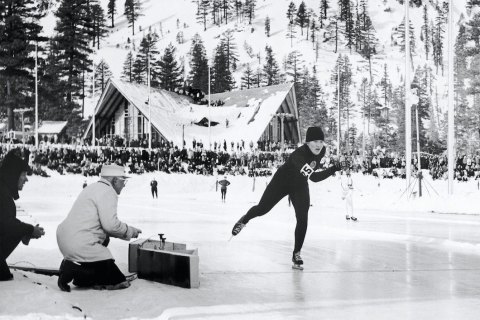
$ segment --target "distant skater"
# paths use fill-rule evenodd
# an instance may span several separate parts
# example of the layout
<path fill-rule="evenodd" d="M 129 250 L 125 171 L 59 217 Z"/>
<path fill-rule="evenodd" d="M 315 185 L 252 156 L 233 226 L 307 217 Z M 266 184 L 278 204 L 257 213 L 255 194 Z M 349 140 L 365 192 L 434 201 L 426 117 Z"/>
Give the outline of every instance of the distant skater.
<path fill-rule="evenodd" d="M 342 200 L 346 200 L 346 219 L 348 220 L 357 221 L 357 219 L 354 215 L 353 208 L 353 194 L 354 190 L 353 185 L 353 181 L 349 169 L 347 169 L 345 173 L 346 173 L 346 177 L 345 179 L 341 179 L 342 195 Z"/>
<path fill-rule="evenodd" d="M 155 178 L 154 177 L 150 184 L 151 188 L 151 190 L 152 198 L 158 198 L 157 186 L 158 184 Z"/>
<path fill-rule="evenodd" d="M 227 186 L 231 184 L 230 183 L 227 179 L 227 176 L 224 176 L 224 179 L 221 180 L 217 183 L 219 183 L 221 187 L 220 192 L 221 190 L 221 196 L 222 202 L 225 202 L 226 198 Z"/>
<path fill-rule="evenodd" d="M 270 211 L 282 198 L 289 195 L 295 211 L 297 221 L 295 231 L 295 243 L 292 258 L 293 268 L 302 269 L 303 261 L 301 257 L 301 251 L 304 241 L 308 224 L 308 213 L 310 206 L 310 197 L 309 192 L 308 179 L 314 182 L 319 182 L 329 177 L 341 168 L 337 162 L 334 166 L 322 171 L 316 171 L 320 166 L 320 161 L 324 157 L 326 150 L 324 143 L 324 133 L 320 127 L 309 127 L 306 136 L 306 143 L 294 151 L 274 175 L 263 194 L 258 205 L 254 206 L 243 216 L 239 220 L 234 226 L 232 230 L 232 235 L 235 236 L 242 230 L 251 219 L 264 215 Z"/>
<path fill-rule="evenodd" d="M 86 180 L 85 180 L 82 186 L 82 188 L 88 187 L 86 186 L 88 185 Z"/>

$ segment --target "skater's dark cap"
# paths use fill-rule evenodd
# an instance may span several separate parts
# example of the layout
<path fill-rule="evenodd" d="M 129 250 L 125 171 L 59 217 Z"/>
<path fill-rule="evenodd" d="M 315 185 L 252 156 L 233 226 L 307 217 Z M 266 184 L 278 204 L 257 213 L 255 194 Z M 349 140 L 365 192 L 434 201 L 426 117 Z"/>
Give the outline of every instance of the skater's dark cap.
<path fill-rule="evenodd" d="M 324 134 L 321 128 L 319 127 L 310 127 L 307 129 L 306 138 L 306 142 L 314 141 L 319 140 L 324 140 Z"/>
<path fill-rule="evenodd" d="M 103 165 L 101 171 L 100 176 L 105 177 L 115 177 L 130 178 L 125 173 L 124 167 L 113 164 L 111 165 Z"/>

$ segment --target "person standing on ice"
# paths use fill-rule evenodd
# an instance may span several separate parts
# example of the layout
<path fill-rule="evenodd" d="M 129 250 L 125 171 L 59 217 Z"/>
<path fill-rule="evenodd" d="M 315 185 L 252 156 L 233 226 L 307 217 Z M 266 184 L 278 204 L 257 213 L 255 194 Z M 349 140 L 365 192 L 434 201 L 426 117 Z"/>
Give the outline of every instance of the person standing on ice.
<path fill-rule="evenodd" d="M 116 265 L 110 251 L 107 247 L 110 237 L 113 237 L 128 241 L 132 238 L 137 238 L 141 231 L 140 229 L 130 226 L 118 219 L 117 214 L 118 197 L 125 185 L 128 177 L 124 174 L 124 168 L 117 165 L 103 165 L 100 173 L 101 179 L 97 182 L 91 184 L 82 190 L 64 221 L 57 227 L 57 243 L 64 258 L 60 266 L 59 275 L 57 284 L 62 291 L 70 292 L 68 283 L 72 281 L 75 286 L 82 287 L 91 287 L 110 290 L 121 289 L 129 287 L 130 283 Z"/>
<path fill-rule="evenodd" d="M 157 186 L 158 184 L 155 178 L 154 177 L 150 184 L 151 188 L 152 199 L 153 198 L 158 198 L 158 193 Z"/>
<path fill-rule="evenodd" d="M 264 215 L 270 211 L 282 198 L 289 195 L 295 211 L 297 221 L 295 231 L 295 241 L 292 259 L 294 266 L 300 268 L 303 263 L 301 256 L 301 251 L 304 241 L 307 229 L 308 221 L 308 212 L 310 205 L 310 199 L 308 181 L 319 182 L 329 177 L 340 169 L 338 162 L 333 166 L 322 171 L 316 171 L 320 166 L 320 161 L 324 157 L 326 150 L 324 143 L 324 133 L 320 127 L 308 127 L 306 135 L 306 143 L 295 150 L 289 157 L 283 165 L 279 168 L 266 188 L 258 204 L 249 209 L 249 211 L 236 222 L 232 230 L 232 236 L 236 236 L 246 225 L 252 219 Z"/>
<path fill-rule="evenodd" d="M 227 186 L 231 184 L 230 183 L 227 179 L 227 176 L 224 176 L 224 179 L 220 180 L 218 183 L 220 184 L 221 188 L 221 196 L 222 202 L 225 202 L 226 198 Z"/>
<path fill-rule="evenodd" d="M 31 170 L 26 161 L 19 157 L 20 150 L 13 148 L 5 157 L 0 167 L 0 281 L 4 281 L 13 280 L 13 276 L 10 271 L 6 261 L 9 256 L 15 249 L 22 240 L 23 245 L 28 245 L 31 238 L 37 239 L 45 234 L 44 229 L 38 225 L 34 226 L 22 222 L 16 218 L 16 207 L 15 202 L 19 197 L 18 191 L 22 190 L 24 185 L 28 180 L 27 173 Z"/>
<path fill-rule="evenodd" d="M 353 193 L 354 189 L 353 186 L 353 182 L 349 168 L 347 168 L 345 172 L 345 179 L 341 178 L 342 196 L 342 200 L 346 200 L 346 219 L 348 220 L 357 221 L 357 218 L 354 216 L 353 211 Z"/>

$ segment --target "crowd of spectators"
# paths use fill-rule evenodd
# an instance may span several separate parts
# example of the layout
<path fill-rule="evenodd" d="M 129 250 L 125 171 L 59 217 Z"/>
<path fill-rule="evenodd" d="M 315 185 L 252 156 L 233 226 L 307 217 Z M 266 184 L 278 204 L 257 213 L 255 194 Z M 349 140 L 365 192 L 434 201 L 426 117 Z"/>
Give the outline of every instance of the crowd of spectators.
<path fill-rule="evenodd" d="M 95 176 L 99 174 L 102 164 L 115 163 L 129 168 L 129 172 L 133 174 L 140 174 L 145 172 L 160 171 L 170 173 L 187 173 L 207 175 L 219 174 L 259 176 L 270 176 L 274 170 L 282 164 L 294 149 L 293 147 L 283 151 L 274 144 L 263 143 L 268 151 L 248 146 L 241 142 L 237 144 L 215 144 L 213 150 L 207 150 L 201 141 L 193 141 L 191 147 L 178 148 L 171 142 L 164 142 L 150 152 L 145 148 L 101 146 L 95 147 L 68 145 L 43 145 L 37 149 L 29 144 L 22 147 L 23 156 L 32 166 L 34 174 L 48 176 L 47 168 L 63 174 L 67 173 L 82 174 L 86 176 Z M 352 171 L 373 175 L 380 178 L 405 178 L 406 159 L 404 155 L 388 154 L 379 149 L 374 149 L 367 157 L 362 158 L 359 153 L 344 154 L 339 160 L 346 161 Z M 454 174 L 455 180 L 462 181 L 480 178 L 480 155 L 461 155 L 455 159 Z M 421 168 L 428 171 L 432 179 L 447 179 L 448 175 L 447 155 L 432 155 L 424 153 L 421 156 Z M 0 148 L 0 161 L 10 148 L 17 147 L 19 145 L 2 144 Z M 412 154 L 412 175 L 418 171 L 418 163 L 417 154 Z M 323 166 L 328 167 L 333 158 L 327 155 L 323 160 Z"/>
<path fill-rule="evenodd" d="M 82 174 L 86 176 L 98 175 L 101 169 L 101 165 L 115 163 L 129 168 L 129 172 L 133 174 L 140 174 L 145 172 L 160 171 L 171 173 L 190 173 L 207 175 L 218 174 L 261 176 L 268 176 L 272 174 L 272 169 L 284 161 L 286 153 L 262 151 L 247 152 L 240 149 L 231 152 L 207 150 L 201 145 L 197 144 L 195 149 L 180 149 L 171 142 L 163 147 L 153 148 L 151 152 L 143 148 L 107 147 L 95 147 L 55 146 L 42 146 L 37 149 L 32 146 L 21 147 L 24 159 L 28 159 L 33 168 L 33 173 L 44 176 L 48 176 L 46 168 L 56 171 L 62 174 L 69 173 Z M 16 146 L 7 144 L 3 144 L 0 149 L 0 159 L 4 156 L 9 149 Z"/>

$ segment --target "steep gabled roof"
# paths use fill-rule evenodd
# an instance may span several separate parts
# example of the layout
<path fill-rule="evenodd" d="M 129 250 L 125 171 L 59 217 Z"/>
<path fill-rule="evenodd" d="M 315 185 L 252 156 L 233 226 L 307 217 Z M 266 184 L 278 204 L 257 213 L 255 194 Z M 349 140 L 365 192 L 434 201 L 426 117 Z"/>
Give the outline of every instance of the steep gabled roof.
<path fill-rule="evenodd" d="M 59 134 L 64 129 L 68 122 L 69 121 L 42 121 L 40 126 L 38 129 L 38 133 L 41 134 Z"/>
<path fill-rule="evenodd" d="M 133 105 L 147 118 L 151 115 L 152 125 L 167 139 L 177 144 L 181 144 L 182 134 L 182 125 L 184 125 L 185 140 L 188 144 L 192 139 L 201 140 L 206 144 L 211 136 L 211 143 L 221 141 L 236 142 L 241 140 L 257 142 L 273 116 L 278 112 L 288 112 L 298 119 L 294 96 L 293 84 L 289 83 L 273 86 L 214 94 L 210 98 L 212 103 L 219 100 L 223 102 L 222 106 L 209 108 L 205 105 L 196 105 L 189 97 L 157 88 L 150 88 L 151 111 L 148 105 L 148 87 L 144 85 L 126 82 L 116 79 L 110 79 L 97 105 L 96 125 L 104 125 L 109 117 L 111 117 L 123 99 Z M 217 122 L 217 126 L 196 125 L 205 118 Z M 92 129 L 90 124 L 88 131 Z M 228 120 L 228 127 L 225 125 Z"/>

